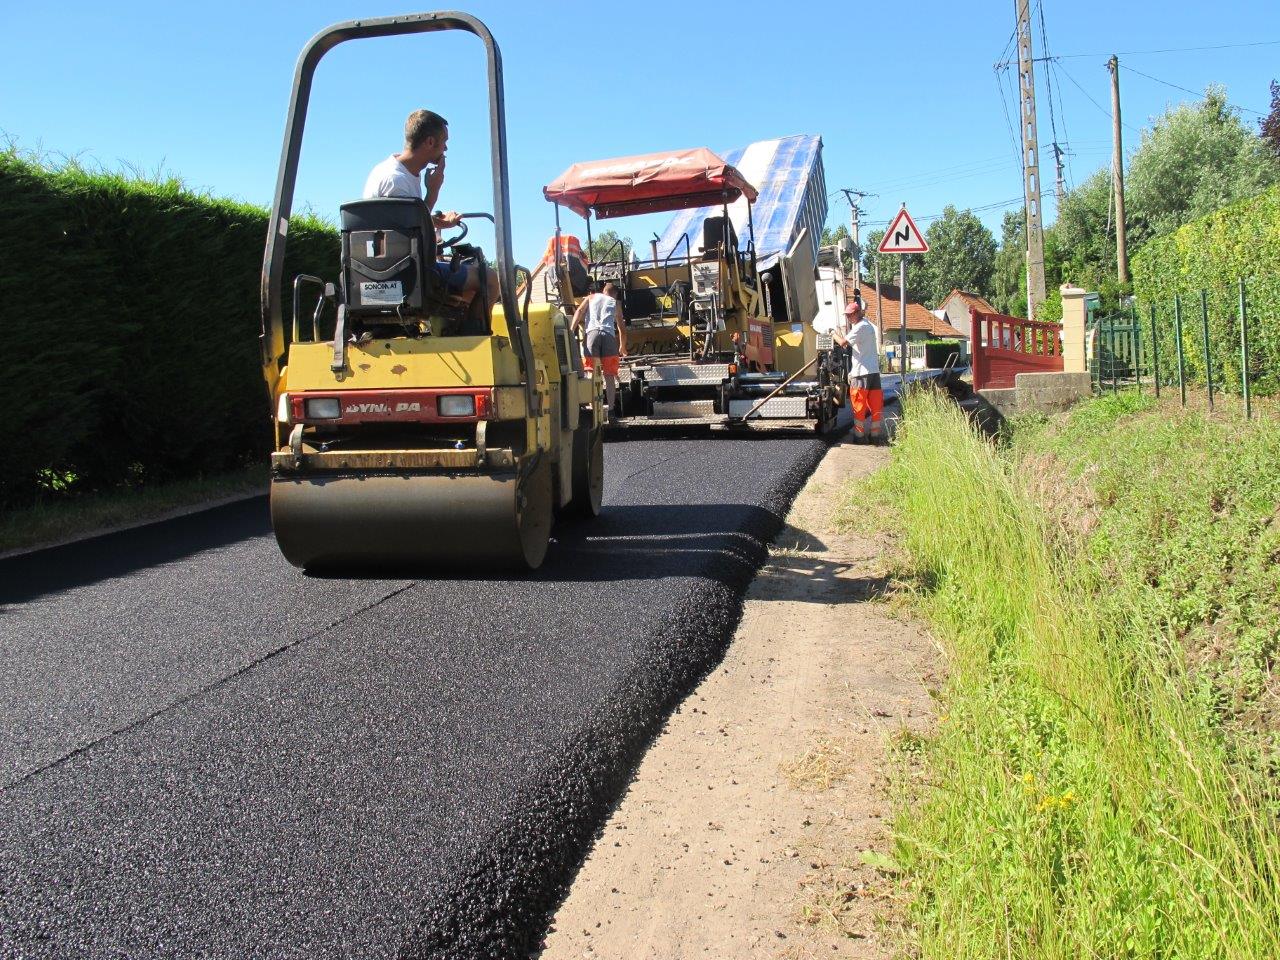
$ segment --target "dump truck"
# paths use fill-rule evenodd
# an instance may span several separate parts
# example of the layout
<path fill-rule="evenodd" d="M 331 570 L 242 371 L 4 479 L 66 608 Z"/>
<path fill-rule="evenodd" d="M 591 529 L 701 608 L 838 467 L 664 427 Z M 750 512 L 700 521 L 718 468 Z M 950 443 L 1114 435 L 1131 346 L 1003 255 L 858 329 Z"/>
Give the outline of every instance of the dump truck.
<path fill-rule="evenodd" d="M 275 448 L 271 456 L 270 511 L 277 542 L 288 561 L 308 570 L 466 565 L 536 567 L 543 561 L 556 514 L 598 515 L 603 493 L 603 408 L 600 378 L 584 371 L 563 310 L 554 304 L 519 303 L 511 242 L 502 66 L 499 48 L 483 22 L 461 13 L 428 13 L 341 23 L 320 32 L 304 49 L 296 67 L 264 258 L 261 294 L 263 371 L 273 412 Z M 284 263 L 296 174 L 314 70 L 326 51 L 348 40 L 443 31 L 467 31 L 481 40 L 487 56 L 493 211 L 465 214 L 458 234 L 439 237 L 423 200 L 397 197 L 354 200 L 340 208 L 341 251 L 337 284 L 304 274 L 291 278 L 292 322 L 284 323 Z M 434 267 L 445 252 L 482 273 L 478 291 L 469 303 L 447 294 Z M 483 251 L 464 242 L 468 220 L 490 219 L 496 238 L 496 264 L 488 269 Z M 486 302 L 484 270 L 497 270 L 500 303 Z M 314 308 L 301 308 L 307 296 L 315 296 Z"/>
<path fill-rule="evenodd" d="M 573 164 L 542 190 L 555 209 L 554 257 L 534 272 L 540 298 L 571 312 L 586 294 L 610 280 L 620 288 L 629 355 L 619 377 L 618 421 L 622 426 L 707 424 L 740 430 L 834 430 L 847 395 L 843 353 L 812 327 L 819 310 L 815 270 L 816 238 L 826 211 L 825 196 L 812 185 L 821 182 L 820 139 L 790 137 L 809 149 L 808 164 L 801 163 L 801 190 L 783 190 L 794 163 L 780 172 L 765 165 L 770 193 L 769 250 L 758 248 L 754 209 L 763 195 L 741 170 L 704 147 Z M 589 251 L 592 220 L 680 210 L 665 239 L 656 241 L 646 261 L 617 247 L 597 259 L 573 257 L 561 219 L 562 208 L 585 218 Z M 775 158 L 785 152 L 795 161 L 795 149 L 747 152 L 748 156 Z M 783 210 L 776 193 L 804 201 Z"/>

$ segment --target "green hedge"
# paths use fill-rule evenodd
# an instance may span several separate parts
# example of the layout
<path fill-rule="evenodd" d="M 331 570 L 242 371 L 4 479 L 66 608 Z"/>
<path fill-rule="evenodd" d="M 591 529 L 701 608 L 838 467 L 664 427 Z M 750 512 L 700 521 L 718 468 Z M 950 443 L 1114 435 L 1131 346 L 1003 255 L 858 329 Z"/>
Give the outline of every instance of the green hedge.
<path fill-rule="evenodd" d="M 9 346 L 0 400 L 14 427 L 0 464 L 0 505 L 15 506 L 48 495 L 193 476 L 234 467 L 266 452 L 270 442 L 268 403 L 259 365 L 259 282 L 268 214 L 260 207 L 193 194 L 175 180 L 149 180 L 67 167 L 52 170 L 10 151 L 0 153 L 0 294 Z M 291 222 L 286 277 L 301 270 L 331 279 L 337 273 L 338 233 L 321 222 L 301 218 Z"/>
<path fill-rule="evenodd" d="M 1181 295 L 1187 376 L 1198 382 L 1204 382 L 1203 338 L 1200 308 L 1200 289 L 1208 291 L 1210 322 L 1210 342 L 1214 382 L 1232 392 L 1241 391 L 1241 361 L 1238 310 L 1238 278 L 1245 278 L 1250 332 L 1250 384 L 1261 393 L 1280 390 L 1280 187 L 1235 203 L 1143 245 L 1133 259 L 1133 281 L 1141 322 L 1149 329 L 1151 304 L 1156 306 L 1162 372 L 1167 379 L 1174 369 L 1173 295 Z"/>

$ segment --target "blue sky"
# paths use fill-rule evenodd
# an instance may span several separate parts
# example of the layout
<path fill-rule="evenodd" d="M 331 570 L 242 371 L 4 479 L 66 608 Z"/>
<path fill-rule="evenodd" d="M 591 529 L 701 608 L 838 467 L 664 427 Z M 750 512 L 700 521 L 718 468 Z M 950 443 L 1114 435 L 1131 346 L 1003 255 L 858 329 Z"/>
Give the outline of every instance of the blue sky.
<path fill-rule="evenodd" d="M 1010 46 L 1014 0 L 855 5 L 831 2 L 763 3 L 512 3 L 478 0 L 463 7 L 488 23 L 503 50 L 506 76 L 514 239 L 519 260 L 536 260 L 554 222 L 539 189 L 573 161 L 702 145 L 722 151 L 759 139 L 803 132 L 823 135 L 828 187 L 847 186 L 880 194 L 865 200 L 864 229 L 883 224 L 904 200 L 919 220 L 950 204 L 974 208 L 996 230 L 1004 207 L 1021 197 L 1020 172 L 993 65 Z M 428 9 L 391 2 L 146 2 L 29 4 L 0 0 L 0 131 L 27 149 L 103 165 L 172 172 L 196 188 L 265 205 L 271 201 L 294 62 L 308 37 L 335 21 Z M 1047 72 L 1054 89 L 1052 125 L 1045 70 L 1037 71 L 1043 184 L 1051 192 L 1053 125 L 1069 150 L 1069 185 L 1110 161 L 1108 54 L 1120 52 L 1126 147 L 1132 147 L 1149 119 L 1189 95 L 1148 77 L 1199 91 L 1209 82 L 1223 83 L 1232 102 L 1263 114 L 1269 109 L 1268 83 L 1280 73 L 1280 34 L 1280 4 L 1273 0 L 1235 0 L 1219 3 L 1042 0 L 1050 54 L 1066 57 Z M 459 34 L 355 42 L 335 48 L 319 66 L 296 200 L 333 219 L 338 203 L 358 195 L 369 167 L 398 148 L 404 116 L 419 105 L 435 109 L 450 120 L 451 138 L 444 206 L 456 209 L 490 209 L 483 56 L 475 38 Z M 606 222 L 641 242 L 665 220 Z M 1005 71 L 1004 102 L 1016 124 L 1015 71 Z M 846 222 L 849 210 L 838 195 L 831 200 L 831 223 Z M 1144 51 L 1243 44 L 1224 49 L 1162 54 Z M 1052 196 L 1045 196 L 1047 221 L 1053 220 Z"/>

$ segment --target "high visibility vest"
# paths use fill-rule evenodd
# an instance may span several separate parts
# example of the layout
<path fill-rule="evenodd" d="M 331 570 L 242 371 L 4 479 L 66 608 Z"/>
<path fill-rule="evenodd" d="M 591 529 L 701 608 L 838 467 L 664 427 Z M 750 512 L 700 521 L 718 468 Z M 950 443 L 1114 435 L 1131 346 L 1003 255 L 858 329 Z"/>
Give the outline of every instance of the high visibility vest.
<path fill-rule="evenodd" d="M 585 264 L 587 259 L 583 252 L 580 240 L 575 235 L 561 234 L 559 238 L 560 242 L 560 250 L 556 251 L 556 239 L 554 235 L 549 238 L 542 260 L 543 264 L 549 264 L 558 259 L 558 252 L 577 257 Z"/>

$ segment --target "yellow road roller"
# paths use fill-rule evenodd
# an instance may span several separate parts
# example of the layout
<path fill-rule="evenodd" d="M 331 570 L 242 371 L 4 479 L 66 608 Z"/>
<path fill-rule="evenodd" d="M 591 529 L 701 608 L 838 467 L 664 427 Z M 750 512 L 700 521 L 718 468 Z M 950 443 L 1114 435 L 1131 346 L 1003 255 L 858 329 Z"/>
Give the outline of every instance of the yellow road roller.
<path fill-rule="evenodd" d="M 278 544 L 290 563 L 313 571 L 376 568 L 538 567 L 544 558 L 556 514 L 598 515 L 603 489 L 602 389 L 599 377 L 585 372 L 562 309 L 546 304 L 519 303 L 511 242 L 501 55 L 486 25 L 463 13 L 429 13 L 340 23 L 320 32 L 304 49 L 296 69 L 261 278 L 262 364 L 274 418 L 275 449 L 271 456 L 270 514 Z M 283 301 L 285 252 L 298 162 L 313 73 L 325 52 L 347 40 L 441 31 L 469 31 L 482 41 L 487 55 L 494 210 L 465 215 L 458 233 L 440 237 L 422 200 L 378 197 L 343 204 L 340 210 L 341 258 L 337 284 L 304 274 L 291 278 L 292 318 L 286 330 Z M 449 256 L 480 272 L 479 292 L 467 303 L 442 288 L 434 261 Z M 467 222 L 481 216 L 493 222 L 497 262 L 489 267 L 481 249 L 464 242 Z M 497 271 L 501 303 L 487 304 L 485 270 Z"/>

